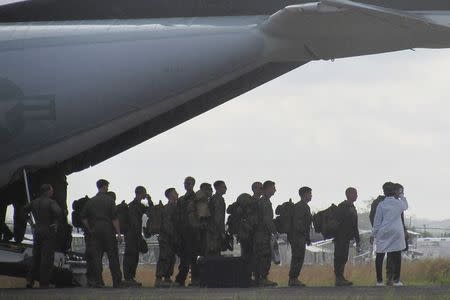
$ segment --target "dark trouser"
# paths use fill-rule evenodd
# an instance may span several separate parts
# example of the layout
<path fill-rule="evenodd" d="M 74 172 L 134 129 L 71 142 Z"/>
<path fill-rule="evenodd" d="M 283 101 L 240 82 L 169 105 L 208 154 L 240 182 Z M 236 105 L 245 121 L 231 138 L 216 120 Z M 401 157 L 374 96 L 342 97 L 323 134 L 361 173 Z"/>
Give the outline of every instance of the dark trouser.
<path fill-rule="evenodd" d="M 117 243 L 112 225 L 111 223 L 105 222 L 98 222 L 94 227 L 92 235 L 92 240 L 93 258 L 95 269 L 95 280 L 97 284 L 101 284 L 102 280 L 102 261 L 103 253 L 106 252 L 108 257 L 109 262 L 109 266 L 111 273 L 113 281 L 113 286 L 120 284 L 122 279 L 122 274 L 120 268 Z"/>
<path fill-rule="evenodd" d="M 386 279 L 390 282 L 397 282 L 400 280 L 401 264 L 401 251 L 396 251 L 394 252 L 388 252 L 387 255 L 387 266 L 386 264 L 387 274 L 388 278 Z"/>
<path fill-rule="evenodd" d="M 376 274 L 377 282 L 381 282 L 383 281 L 383 277 L 382 273 L 384 257 L 385 257 L 385 253 L 376 253 L 375 266 L 376 270 Z"/>
<path fill-rule="evenodd" d="M 290 279 L 294 279 L 299 277 L 304 261 L 305 254 L 306 248 L 306 240 L 305 236 L 299 235 L 297 235 L 293 237 L 288 237 L 291 247 L 292 258 L 291 260 L 289 276 Z"/>
<path fill-rule="evenodd" d="M 95 249 L 93 249 L 92 240 L 92 239 L 89 234 L 85 232 L 84 236 L 85 244 L 85 257 L 87 264 L 87 271 L 86 269 L 87 274 L 87 278 L 88 284 L 94 284 L 96 283 L 95 272 L 95 266 L 94 255 Z"/>
<path fill-rule="evenodd" d="M 242 241 L 240 242 L 241 248 L 241 256 L 243 259 L 246 266 L 247 271 L 250 276 L 255 273 L 255 260 L 254 245 L 253 241 L 250 237 L 248 240 Z"/>
<path fill-rule="evenodd" d="M 14 210 L 13 219 L 14 222 L 13 229 L 14 240 L 19 243 L 22 242 L 25 234 L 27 222 L 26 217 L 23 212 L 23 207 L 26 205 L 27 201 L 25 197 L 25 199 L 19 198 L 13 203 Z"/>
<path fill-rule="evenodd" d="M 27 282 L 32 283 L 35 277 L 39 276 L 40 287 L 48 287 L 50 282 L 53 267 L 54 259 L 54 255 L 56 243 L 56 233 L 47 229 L 45 230 L 37 230 L 33 238 L 33 251 L 32 264 L 30 269 L 27 275 Z"/>
<path fill-rule="evenodd" d="M 267 278 L 270 270 L 272 258 L 271 251 L 271 233 L 263 231 L 257 231 L 254 236 L 255 256 L 255 279 L 257 280 Z"/>
<path fill-rule="evenodd" d="M 176 260 L 174 247 L 171 244 L 166 236 L 160 234 L 158 239 L 159 245 L 159 255 L 157 264 L 156 269 L 156 278 L 163 278 L 169 279 L 173 275 L 174 269 L 175 260 Z"/>
<path fill-rule="evenodd" d="M 199 235 L 195 231 L 191 230 L 187 230 L 182 233 L 181 240 L 181 247 L 179 270 L 175 280 L 181 284 L 184 284 L 190 269 L 191 269 L 191 280 L 196 282 L 199 278 L 199 270 L 197 264 L 197 257 L 200 253 L 200 242 Z"/>
<path fill-rule="evenodd" d="M 125 280 L 131 280 L 135 278 L 138 264 L 139 260 L 139 244 L 140 236 L 139 238 L 140 233 L 132 232 L 128 232 L 125 236 L 125 248 L 123 260 L 123 274 Z"/>
<path fill-rule="evenodd" d="M 335 245 L 334 254 L 334 270 L 336 278 L 337 279 L 342 279 L 344 278 L 344 274 L 345 266 L 348 260 L 350 241 L 348 240 L 341 239 L 335 238 L 334 241 L 334 247 Z"/>
<path fill-rule="evenodd" d="M 217 256 L 221 254 L 222 242 L 221 237 L 221 233 L 216 231 L 210 230 L 206 230 L 205 233 L 206 238 L 205 245 L 206 247 L 205 256 Z"/>

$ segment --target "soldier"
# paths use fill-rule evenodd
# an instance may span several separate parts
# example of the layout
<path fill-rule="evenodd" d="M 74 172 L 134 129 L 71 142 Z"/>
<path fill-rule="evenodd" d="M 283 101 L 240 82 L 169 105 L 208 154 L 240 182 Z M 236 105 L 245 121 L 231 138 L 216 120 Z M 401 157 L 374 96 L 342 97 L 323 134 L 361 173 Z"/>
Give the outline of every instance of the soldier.
<path fill-rule="evenodd" d="M 153 204 L 150 197 L 147 193 L 146 189 L 142 185 L 135 188 L 135 199 L 129 203 L 128 208 L 129 219 L 127 231 L 125 234 L 125 248 L 123 260 L 123 270 L 125 282 L 126 284 L 140 286 L 143 285 L 135 280 L 136 272 L 139 260 L 139 255 L 140 243 L 146 243 L 142 235 L 142 218 L 144 214 L 149 215 L 149 209 Z M 149 207 L 147 207 L 140 201 L 146 199 Z"/>
<path fill-rule="evenodd" d="M 246 263 L 248 272 L 256 278 L 255 269 L 255 258 L 254 239 L 253 239 L 255 228 L 252 228 L 249 234 L 249 238 L 244 240 L 240 240 L 241 250 L 241 255 Z M 252 205 L 245 208 L 244 215 L 246 220 L 250 222 L 252 227 L 254 218 L 250 218 L 253 216 L 256 216 L 256 223 L 257 221 L 258 207 L 259 201 L 263 193 L 263 184 L 260 182 L 254 182 L 251 187 L 253 193 L 252 198 L 255 205 Z M 252 281 L 253 285 L 255 283 Z"/>
<path fill-rule="evenodd" d="M 287 236 L 291 246 L 292 258 L 290 268 L 288 285 L 294 287 L 303 287 L 306 285 L 298 280 L 304 260 L 306 248 L 306 245 L 311 245 L 310 235 L 310 231 L 312 219 L 310 208 L 308 204 L 312 198 L 312 189 L 308 187 L 301 187 L 299 190 L 299 195 L 301 200 L 294 205 L 293 217 L 291 231 Z"/>
<path fill-rule="evenodd" d="M 358 220 L 357 211 L 354 204 L 358 197 L 357 190 L 352 187 L 346 188 L 346 200 L 342 202 L 338 205 L 337 214 L 338 227 L 334 243 L 335 248 L 334 253 L 334 268 L 336 281 L 335 282 L 335 286 L 351 286 L 353 283 L 345 279 L 344 275 L 345 265 L 348 260 L 350 241 L 355 239 L 357 245 L 357 249 L 359 249 L 360 240 L 358 226 Z"/>
<path fill-rule="evenodd" d="M 58 220 L 62 218 L 63 214 L 61 209 L 55 200 L 51 199 L 54 193 L 53 188 L 50 184 L 43 184 L 40 188 L 40 197 L 34 200 L 23 208 L 25 215 L 29 214 L 31 211 L 36 223 L 35 223 L 33 230 L 33 251 L 32 264 L 27 276 L 27 288 L 32 288 L 34 284 L 33 278 L 39 273 L 40 288 L 48 288 L 54 261 L 54 255 L 56 244 L 56 225 Z"/>
<path fill-rule="evenodd" d="M 209 202 L 213 193 L 212 186 L 208 183 L 202 183 L 200 186 L 200 190 L 196 192 L 194 201 L 190 202 L 188 206 L 188 211 L 189 225 L 193 232 L 194 241 L 193 254 L 194 259 L 192 261 L 196 275 L 198 273 L 197 268 L 197 262 L 196 258 L 199 256 L 205 256 L 207 251 L 207 245 L 206 241 L 207 231 L 211 216 L 211 213 L 209 209 Z M 194 286 L 198 285 L 198 276 L 191 273 L 192 278 L 191 285 Z M 191 272 L 193 271 L 191 265 Z"/>
<path fill-rule="evenodd" d="M 109 186 L 109 182 L 103 179 L 99 179 L 96 184 L 98 189 L 98 193 L 86 203 L 81 213 L 82 221 L 91 239 L 92 255 L 94 269 L 94 273 L 95 282 L 94 287 L 102 287 L 102 273 L 101 275 L 103 253 L 106 252 L 108 257 L 110 269 L 113 281 L 113 288 L 119 288 L 123 286 L 119 260 L 117 241 L 121 243 L 122 239 L 120 232 L 119 221 L 117 217 L 116 206 L 113 199 L 107 194 Z"/>
<path fill-rule="evenodd" d="M 278 284 L 267 279 L 271 265 L 271 239 L 272 235 L 278 236 L 275 225 L 273 221 L 273 217 L 274 215 L 272 205 L 270 199 L 276 191 L 275 184 L 273 181 L 266 181 L 263 185 L 263 196 L 258 202 L 258 222 L 255 234 L 255 245 L 254 243 L 256 259 L 256 280 L 258 285 L 263 286 L 275 286 Z"/>
<path fill-rule="evenodd" d="M 155 287 L 170 287 L 172 282 L 171 277 L 173 274 L 175 261 L 176 259 L 175 254 L 177 250 L 179 242 L 179 239 L 177 231 L 177 206 L 178 194 L 174 188 L 170 188 L 165 191 L 165 195 L 168 200 L 168 204 L 164 206 L 163 213 L 161 231 L 158 237 L 159 247 L 159 256 L 156 269 L 156 274 Z"/>
<path fill-rule="evenodd" d="M 214 188 L 216 192 L 210 199 L 209 204 L 209 208 L 211 216 L 209 224 L 207 230 L 206 235 L 206 255 L 220 255 L 222 249 L 222 245 L 225 239 L 225 201 L 223 197 L 227 191 L 227 187 L 224 181 L 219 180 L 214 183 Z"/>
<path fill-rule="evenodd" d="M 178 231 L 180 235 L 180 250 L 178 254 L 180 258 L 179 271 L 175 280 L 179 286 L 185 286 L 185 282 L 192 261 L 196 261 L 196 257 L 192 257 L 194 244 L 194 235 L 192 230 L 189 225 L 188 210 L 188 206 L 190 202 L 195 201 L 195 191 L 194 193 L 195 179 L 189 176 L 185 178 L 184 185 L 186 192 L 184 196 L 180 197 L 177 202 L 178 212 Z M 193 276 L 198 277 L 198 271 L 194 262 L 194 270 L 192 270 Z"/>

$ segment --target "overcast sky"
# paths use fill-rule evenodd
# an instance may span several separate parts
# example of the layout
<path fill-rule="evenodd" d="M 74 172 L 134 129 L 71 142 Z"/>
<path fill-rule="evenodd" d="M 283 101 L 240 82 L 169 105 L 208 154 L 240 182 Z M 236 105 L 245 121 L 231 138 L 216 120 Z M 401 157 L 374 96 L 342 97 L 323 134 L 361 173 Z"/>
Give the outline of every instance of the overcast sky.
<path fill-rule="evenodd" d="M 110 189 L 116 192 L 119 200 L 132 201 L 134 186 L 145 185 L 154 200 L 165 200 L 163 193 L 167 187 L 174 187 L 182 194 L 184 177 L 190 175 L 196 178 L 198 184 L 223 179 L 229 188 L 226 198 L 228 204 L 232 203 L 240 193 L 249 192 L 252 181 L 272 179 L 276 182 L 277 192 L 273 198 L 274 207 L 290 198 L 297 200 L 299 187 L 306 185 L 313 189 L 312 207 L 317 210 L 342 201 L 346 187 L 353 186 L 359 190 L 359 208 L 366 206 L 363 202 L 381 193 L 381 185 L 388 180 L 404 183 L 410 206 L 409 215 L 437 219 L 450 218 L 448 191 L 450 175 L 450 125 L 449 110 L 450 80 L 450 50 L 416 50 L 389 54 L 337 60 L 333 62 L 312 62 L 160 135 L 94 167 L 69 176 L 69 200 L 95 194 L 95 180 L 105 178 L 111 182 Z"/>

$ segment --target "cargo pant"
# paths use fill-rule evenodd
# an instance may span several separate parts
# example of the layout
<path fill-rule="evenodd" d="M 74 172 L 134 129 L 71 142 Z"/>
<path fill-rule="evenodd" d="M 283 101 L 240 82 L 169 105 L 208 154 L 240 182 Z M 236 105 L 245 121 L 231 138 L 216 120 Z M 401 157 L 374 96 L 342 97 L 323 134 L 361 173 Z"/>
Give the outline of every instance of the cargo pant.
<path fill-rule="evenodd" d="M 123 274 L 125 280 L 132 280 L 136 277 L 136 272 L 139 260 L 139 249 L 140 233 L 129 231 L 125 236 L 125 249 L 123 259 Z"/>
<path fill-rule="evenodd" d="M 255 275 L 255 259 L 254 242 L 252 238 L 250 238 L 240 242 L 241 248 L 241 256 L 243 259 L 246 266 L 246 269 L 249 275 Z"/>
<path fill-rule="evenodd" d="M 175 281 L 183 285 L 185 282 L 190 268 L 191 270 L 191 277 L 192 281 L 199 281 L 199 270 L 197 264 L 197 257 L 200 253 L 201 249 L 201 244 L 199 234 L 195 230 L 187 229 L 182 232 L 181 239 L 181 243 L 180 248 L 181 250 L 179 254 L 180 258 L 179 270 Z"/>
<path fill-rule="evenodd" d="M 291 260 L 289 276 L 290 279 L 294 279 L 299 277 L 304 261 L 305 254 L 306 248 L 306 239 L 304 235 L 297 234 L 292 236 L 288 236 L 288 240 L 291 246 L 292 259 Z"/>
<path fill-rule="evenodd" d="M 271 233 L 266 231 L 256 231 L 254 237 L 255 261 L 255 280 L 267 278 L 270 270 L 272 258 L 271 251 Z"/>
<path fill-rule="evenodd" d="M 47 229 L 37 229 L 33 237 L 33 251 L 32 264 L 27 275 L 27 283 L 34 283 L 34 278 L 39 277 L 40 287 L 45 288 L 49 286 L 50 280 L 52 275 L 52 271 L 54 262 L 54 256 L 56 244 L 56 232 L 46 228 Z"/>
<path fill-rule="evenodd" d="M 106 252 L 108 257 L 109 262 L 109 266 L 112 277 L 113 282 L 113 286 L 119 285 L 122 280 L 122 275 L 120 267 L 117 242 L 112 224 L 109 222 L 98 221 L 94 226 L 93 231 L 91 237 L 91 243 L 93 251 L 93 257 L 95 273 L 94 277 L 97 284 L 101 284 L 102 280 L 102 261 L 103 253 Z"/>
<path fill-rule="evenodd" d="M 170 279 L 173 274 L 174 270 L 174 265 L 176 260 L 175 251 L 173 244 L 168 237 L 164 234 L 160 234 L 158 238 L 159 246 L 159 255 L 156 268 L 156 278 L 163 278 Z"/>
<path fill-rule="evenodd" d="M 334 269 L 335 275 L 337 279 L 342 279 L 344 278 L 344 274 L 345 266 L 348 260 L 350 241 L 346 239 L 342 239 L 336 238 L 334 240 L 334 247 L 335 245 L 334 254 Z"/>

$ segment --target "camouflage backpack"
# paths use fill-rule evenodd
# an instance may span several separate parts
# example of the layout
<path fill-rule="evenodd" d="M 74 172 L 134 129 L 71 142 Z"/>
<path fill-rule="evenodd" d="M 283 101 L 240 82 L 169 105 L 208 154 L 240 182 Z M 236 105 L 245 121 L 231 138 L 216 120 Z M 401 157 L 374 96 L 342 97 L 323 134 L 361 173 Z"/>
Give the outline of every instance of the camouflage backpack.
<path fill-rule="evenodd" d="M 227 208 L 227 212 L 229 215 L 227 221 L 227 227 L 229 233 L 235 235 L 239 241 L 245 240 L 249 239 L 252 232 L 258 221 L 258 217 L 257 202 L 252 198 L 253 197 L 245 192 L 238 197 L 236 201 Z"/>
<path fill-rule="evenodd" d="M 336 236 L 339 224 L 337 213 L 338 208 L 334 203 L 330 207 L 324 210 L 320 211 L 313 216 L 313 224 L 314 228 L 317 233 L 321 233 L 323 235 L 324 239 L 328 239 L 333 238 Z"/>
<path fill-rule="evenodd" d="M 153 206 L 149 207 L 149 218 L 148 218 L 146 223 L 146 227 L 144 227 L 144 234 L 146 237 L 150 237 L 150 236 L 161 233 L 161 231 L 163 219 L 164 206 L 161 200 L 160 200 L 158 204 Z"/>
<path fill-rule="evenodd" d="M 292 221 L 294 209 L 294 204 L 290 198 L 289 201 L 285 202 L 282 204 L 277 206 L 275 213 L 277 216 L 274 221 L 277 231 L 277 232 L 282 233 L 286 233 L 290 232 L 292 225 Z"/>

